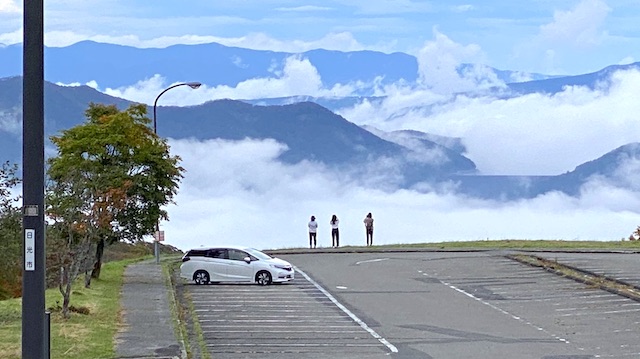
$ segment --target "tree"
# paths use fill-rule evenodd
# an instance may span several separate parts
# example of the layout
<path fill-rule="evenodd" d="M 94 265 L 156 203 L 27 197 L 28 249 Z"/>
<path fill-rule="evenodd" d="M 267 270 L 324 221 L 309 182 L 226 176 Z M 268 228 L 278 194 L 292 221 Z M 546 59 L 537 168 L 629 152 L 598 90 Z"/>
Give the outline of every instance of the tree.
<path fill-rule="evenodd" d="M 121 112 L 113 105 L 105 105 L 91 103 L 85 114 L 88 119 L 85 123 L 64 131 L 61 135 L 50 137 L 59 154 L 49 160 L 48 174 L 54 185 L 50 186 L 50 211 L 58 226 L 57 235 L 65 236 L 66 242 L 73 246 L 84 246 L 84 241 L 95 244 L 95 258 L 92 276 L 98 278 L 105 244 L 121 241 L 135 242 L 154 232 L 156 224 L 160 219 L 168 220 L 167 212 L 162 207 L 172 202 L 184 170 L 179 164 L 180 157 L 170 155 L 168 143 L 154 134 L 149 125 L 151 121 L 146 116 L 146 107 L 138 103 Z"/>
<path fill-rule="evenodd" d="M 55 276 L 59 270 L 58 287 L 63 297 L 62 314 L 64 318 L 69 318 L 70 299 L 73 281 L 83 272 L 89 273 L 93 265 L 97 236 L 95 232 L 99 230 L 99 226 L 95 222 L 94 213 L 92 209 L 92 205 L 89 201 L 91 191 L 86 189 L 82 181 L 75 181 L 67 177 L 64 181 L 60 181 L 50 184 L 47 191 L 47 201 L 48 209 L 47 213 L 50 223 L 48 227 L 48 269 Z"/>
<path fill-rule="evenodd" d="M 21 261 L 22 255 L 22 215 L 16 203 L 21 198 L 18 196 L 13 196 L 11 191 L 20 181 L 16 176 L 18 166 L 5 161 L 0 168 L 0 248 L 3 248 L 0 252 L 0 300 L 12 297 L 17 297 L 21 295 L 22 283 L 21 277 L 22 271 Z"/>

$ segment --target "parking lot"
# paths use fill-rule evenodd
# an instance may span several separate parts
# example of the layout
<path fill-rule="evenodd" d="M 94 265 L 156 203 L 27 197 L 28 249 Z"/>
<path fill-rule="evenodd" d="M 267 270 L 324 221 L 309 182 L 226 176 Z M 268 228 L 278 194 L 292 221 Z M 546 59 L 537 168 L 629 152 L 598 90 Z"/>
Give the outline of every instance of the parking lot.
<path fill-rule="evenodd" d="M 314 358 L 323 357 L 346 358 L 364 358 L 385 357 L 389 350 L 385 345 L 345 312 L 314 284 L 298 274 L 297 278 L 291 283 L 263 287 L 255 285 L 224 285 L 190 286 L 193 303 L 199 319 L 209 351 L 214 358 Z"/>
<path fill-rule="evenodd" d="M 249 285 L 228 285 L 188 286 L 212 357 L 237 358 L 466 358 L 513 358 L 568 359 L 640 357 L 640 303 L 548 272 L 512 261 L 497 253 L 376 253 L 356 254 L 280 255 L 309 275 L 311 282 L 299 273 L 293 283 L 264 287 Z M 577 263 L 607 263 L 606 270 L 614 273 L 616 265 L 630 269 L 635 258 L 598 254 L 591 258 L 587 255 L 562 257 Z"/>

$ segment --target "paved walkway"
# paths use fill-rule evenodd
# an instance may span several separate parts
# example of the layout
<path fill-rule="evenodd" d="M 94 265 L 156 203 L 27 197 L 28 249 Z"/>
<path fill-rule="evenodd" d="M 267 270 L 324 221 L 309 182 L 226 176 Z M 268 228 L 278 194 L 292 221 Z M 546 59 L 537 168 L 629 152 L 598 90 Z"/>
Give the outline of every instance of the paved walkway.
<path fill-rule="evenodd" d="M 136 359 L 153 358 L 175 359 L 185 357 L 183 347 L 176 338 L 170 307 L 170 299 L 173 294 L 171 288 L 166 285 L 161 266 L 152 260 L 129 265 L 125 270 L 121 302 L 123 320 L 126 326 L 116 335 L 116 354 L 118 358 Z"/>

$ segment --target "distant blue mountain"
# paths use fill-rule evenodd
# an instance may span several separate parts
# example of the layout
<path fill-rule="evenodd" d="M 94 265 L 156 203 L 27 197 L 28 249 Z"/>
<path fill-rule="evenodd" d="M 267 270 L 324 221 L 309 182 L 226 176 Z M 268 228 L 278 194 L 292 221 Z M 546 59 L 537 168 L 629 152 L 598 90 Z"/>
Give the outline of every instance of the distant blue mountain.
<path fill-rule="evenodd" d="M 69 84 L 96 81 L 102 89 L 129 86 L 158 74 L 166 78 L 167 82 L 199 81 L 210 86 L 226 85 L 233 86 L 248 79 L 274 77 L 273 69 L 279 69 L 287 57 L 298 56 L 309 60 L 318 71 L 325 87 L 331 88 L 335 85 L 358 82 L 382 85 L 403 81 L 408 84 L 415 84 L 418 78 L 418 62 L 414 56 L 403 53 L 388 54 L 372 51 L 341 52 L 318 49 L 297 54 L 230 47 L 215 43 L 192 45 L 176 45 L 165 48 L 140 48 L 87 41 L 83 41 L 66 47 L 45 47 L 45 79 L 50 82 Z M 22 44 L 0 47 L 0 78 L 22 75 Z M 523 76 L 537 80 L 550 77 L 542 74 L 524 74 L 514 71 L 492 69 L 498 78 L 508 84 Z M 458 69 L 461 74 L 476 65 L 464 64 Z M 372 96 L 371 92 L 356 94 L 363 96 Z"/>
<path fill-rule="evenodd" d="M 628 161 L 640 161 L 640 143 L 629 144 L 579 166 L 573 171 L 557 176 L 482 176 L 476 174 L 475 164 L 463 155 L 465 149 L 460 139 L 437 136 L 416 131 L 399 131 L 387 133 L 370 128 L 366 129 L 357 126 L 316 103 L 304 102 L 287 105 L 259 106 L 239 101 L 222 100 L 189 107 L 158 107 L 158 132 L 162 137 L 203 139 L 219 138 L 240 140 L 246 138 L 272 138 L 287 145 L 289 149 L 281 155 L 280 160 L 289 163 L 313 161 L 357 175 L 371 172 L 371 167 L 384 173 L 391 172 L 399 176 L 395 182 L 378 184 L 389 187 L 413 187 L 420 190 L 435 188 L 442 183 L 448 183 L 447 188 L 455 188 L 458 192 L 469 196 L 499 200 L 530 198 L 552 191 L 559 191 L 572 195 L 579 194 L 581 186 L 591 179 L 598 178 L 624 188 L 633 188 L 632 180 L 618 173 Z M 45 83 L 45 130 L 47 137 L 84 122 L 84 112 L 90 103 L 114 104 L 124 110 L 131 102 L 105 95 L 88 86 L 64 87 Z M 21 119 L 22 78 L 18 77 L 0 79 L 0 116 L 4 116 L 0 130 L 0 160 L 21 161 L 21 137 L 16 128 Z M 14 123 L 8 130 L 7 123 Z"/>
<path fill-rule="evenodd" d="M 196 45 L 176 45 L 165 48 L 138 48 L 87 41 L 83 41 L 70 46 L 61 48 L 45 47 L 45 80 L 56 83 L 85 83 L 96 80 L 101 88 L 116 88 L 130 85 L 159 73 L 170 83 L 186 81 L 199 81 L 210 86 L 226 85 L 234 86 L 238 83 L 249 79 L 274 76 L 273 69 L 281 66 L 286 58 L 296 55 L 310 60 L 321 75 L 324 85 L 330 87 L 338 83 L 345 84 L 355 81 L 371 82 L 380 76 L 382 84 L 396 82 L 402 79 L 411 82 L 417 78 L 417 61 L 415 57 L 402 53 L 387 54 L 370 51 L 344 52 L 321 50 L 313 50 L 298 54 L 279 52 L 254 50 L 225 46 L 215 43 Z M 0 77 L 22 75 L 22 44 L 0 47 Z"/>
<path fill-rule="evenodd" d="M 521 95 L 533 93 L 538 93 L 553 94 L 561 92 L 568 86 L 583 86 L 593 90 L 600 84 L 608 80 L 613 73 L 617 71 L 635 69 L 640 69 L 640 62 L 636 62 L 628 65 L 615 65 L 609 66 L 599 71 L 582 75 L 558 77 L 518 83 L 512 83 L 508 84 L 508 88 L 513 92 L 513 95 Z"/>
<path fill-rule="evenodd" d="M 158 74 L 166 78 L 167 82 L 199 81 L 210 86 L 226 85 L 233 86 L 248 79 L 274 77 L 274 69 L 281 68 L 286 58 L 296 56 L 307 59 L 316 67 L 325 87 L 358 82 L 382 85 L 403 81 L 410 86 L 418 81 L 418 62 L 414 56 L 403 53 L 388 54 L 372 51 L 341 52 L 318 49 L 297 54 L 230 47 L 215 43 L 192 45 L 176 45 L 165 48 L 139 48 L 88 41 L 84 41 L 65 47 L 45 47 L 45 80 L 55 83 L 85 83 L 96 81 L 101 88 L 117 88 L 130 85 Z M 575 76 L 555 76 L 489 68 L 497 78 L 507 84 L 511 97 L 531 93 L 557 93 L 567 86 L 585 86 L 592 88 L 610 76 L 614 71 L 640 67 L 640 62 L 628 65 L 614 65 L 593 73 Z M 0 78 L 22 75 L 22 44 L 0 47 Z M 372 96 L 371 90 L 363 90 L 354 97 L 343 99 L 326 99 L 329 109 L 343 108 L 346 103 L 354 103 L 360 98 Z M 320 103 L 323 99 L 295 98 L 253 100 L 272 105 L 308 101 Z M 475 64 L 463 64 L 458 67 L 459 74 L 463 74 L 478 66 L 487 67 Z M 504 95 L 502 87 L 495 93 Z M 531 81 L 518 82 L 524 78 Z"/>

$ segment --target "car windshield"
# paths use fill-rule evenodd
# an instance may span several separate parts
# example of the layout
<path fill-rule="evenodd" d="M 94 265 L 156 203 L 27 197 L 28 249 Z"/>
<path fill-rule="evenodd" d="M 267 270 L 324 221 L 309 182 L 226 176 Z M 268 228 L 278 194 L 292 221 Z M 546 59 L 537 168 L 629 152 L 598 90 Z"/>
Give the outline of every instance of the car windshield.
<path fill-rule="evenodd" d="M 245 250 L 250 254 L 255 257 L 261 260 L 271 259 L 272 257 L 256 249 L 250 248 L 246 248 Z"/>

